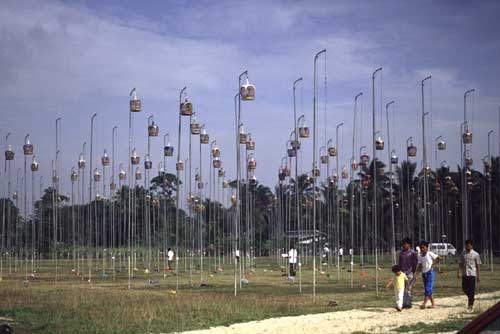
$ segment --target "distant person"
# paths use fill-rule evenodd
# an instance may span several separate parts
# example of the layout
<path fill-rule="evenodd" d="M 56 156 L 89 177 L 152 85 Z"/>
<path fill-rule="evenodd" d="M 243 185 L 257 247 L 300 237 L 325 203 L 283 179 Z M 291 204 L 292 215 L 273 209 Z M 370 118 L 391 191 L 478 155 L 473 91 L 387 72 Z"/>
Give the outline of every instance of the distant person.
<path fill-rule="evenodd" d="M 324 262 L 327 263 L 328 263 L 329 256 L 330 250 L 328 246 L 328 243 L 326 243 L 323 248 L 323 254 Z"/>
<path fill-rule="evenodd" d="M 409 286 L 408 282 L 409 282 L 408 278 L 404 272 L 402 272 L 402 268 L 398 265 L 394 265 L 392 268 L 392 272 L 394 273 L 394 277 L 387 284 L 386 288 L 394 287 L 396 306 L 397 311 L 401 312 L 403 308 L 403 300 L 404 296 L 405 288 Z"/>
<path fill-rule="evenodd" d="M 418 262 L 418 258 L 417 254 L 411 247 L 412 242 L 410 238 L 404 238 L 402 241 L 402 248 L 399 254 L 398 264 L 404 274 L 408 277 L 409 283 L 410 288 L 406 290 L 404 295 L 403 302 L 403 308 L 412 308 L 412 291 L 415 279 L 415 274 L 417 267 Z"/>
<path fill-rule="evenodd" d="M 172 270 L 172 265 L 174 257 L 174 253 L 171 248 L 168 248 L 167 253 L 167 266 L 168 270 Z"/>
<path fill-rule="evenodd" d="M 468 310 L 472 312 L 475 298 L 475 292 L 476 282 L 480 283 L 480 266 L 481 262 L 479 253 L 473 249 L 473 241 L 469 239 L 465 241 L 465 248 L 460 257 L 458 270 L 457 274 L 458 280 L 462 275 L 462 287 L 463 291 L 468 298 Z"/>
<path fill-rule="evenodd" d="M 240 257 L 240 253 L 239 249 L 236 249 L 235 252 L 235 257 L 236 263 L 239 263 Z"/>
<path fill-rule="evenodd" d="M 339 249 L 339 256 L 342 261 L 343 259 L 343 249 L 341 246 Z"/>
<path fill-rule="evenodd" d="M 290 273 L 290 277 L 295 277 L 296 273 L 297 255 L 297 251 L 294 246 L 293 243 L 288 253 L 289 263 Z"/>
<path fill-rule="evenodd" d="M 418 263 L 416 272 L 415 277 L 415 283 L 416 283 L 419 271 L 422 273 L 422 278 L 424 286 L 424 298 L 422 306 L 421 304 L 421 309 L 425 309 L 428 301 L 432 302 L 431 303 L 431 308 L 435 308 L 435 302 L 433 296 L 433 291 L 435 276 L 433 266 L 438 263 L 442 258 L 435 253 L 428 251 L 429 242 L 423 240 L 420 244 L 420 253 L 418 256 Z"/>

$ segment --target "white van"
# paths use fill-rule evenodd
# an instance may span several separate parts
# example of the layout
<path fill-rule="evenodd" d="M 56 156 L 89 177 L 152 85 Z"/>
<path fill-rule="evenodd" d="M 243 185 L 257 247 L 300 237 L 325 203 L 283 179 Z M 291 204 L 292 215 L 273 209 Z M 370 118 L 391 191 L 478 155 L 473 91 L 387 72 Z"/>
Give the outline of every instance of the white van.
<path fill-rule="evenodd" d="M 429 246 L 429 251 L 430 251 L 440 256 L 455 256 L 457 251 L 455 247 L 452 245 L 448 243 L 430 243 Z"/>

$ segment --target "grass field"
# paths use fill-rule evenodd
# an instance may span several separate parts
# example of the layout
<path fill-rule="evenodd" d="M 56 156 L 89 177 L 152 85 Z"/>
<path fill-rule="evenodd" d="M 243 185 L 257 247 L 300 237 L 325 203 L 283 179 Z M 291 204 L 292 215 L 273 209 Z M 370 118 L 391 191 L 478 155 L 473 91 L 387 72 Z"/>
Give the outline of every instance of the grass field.
<path fill-rule="evenodd" d="M 249 283 L 238 292 L 238 297 L 233 295 L 233 266 L 229 264 L 223 266 L 224 272 L 207 272 L 207 266 L 214 270 L 209 258 L 205 262 L 204 283 L 209 286 L 200 287 L 200 273 L 198 265 L 193 271 L 193 287 L 189 283 L 189 272 L 185 272 L 183 266 L 179 273 L 180 287 L 178 294 L 174 294 L 176 278 L 174 272 L 167 272 L 167 276 L 163 277 L 163 271 L 150 273 L 150 277 L 156 284 L 149 284 L 147 275 L 142 271 L 136 271 L 130 290 L 127 285 L 127 274 L 125 270 L 115 275 L 115 281 L 109 271 L 107 278 L 99 277 L 99 268 L 90 284 L 85 277 L 79 277 L 72 273 L 72 261 L 59 261 L 58 282 L 55 283 L 53 262 L 45 261 L 29 283 L 24 282 L 24 271 L 5 273 L 0 286 L 0 316 L 10 322 L 15 333 L 153 333 L 189 330 L 280 316 L 295 315 L 370 307 L 387 307 L 393 304 L 393 292 L 383 287 L 391 275 L 389 263 L 384 262 L 380 268 L 380 295 L 376 298 L 374 274 L 376 269 L 372 266 L 365 266 L 363 273 L 357 264 L 354 271 L 354 289 L 350 285 L 350 267 L 346 261 L 341 265 L 339 282 L 335 266 L 325 273 L 317 272 L 316 303 L 312 301 L 312 271 L 309 264 L 302 269 L 303 293 L 299 293 L 298 283 L 289 282 L 274 259 L 263 258 L 257 259 L 254 274 L 247 276 Z M 437 275 L 435 298 L 462 294 L 460 284 L 456 277 L 456 264 L 441 265 L 442 272 Z M 480 292 L 490 292 L 500 289 L 500 278 L 484 266 Z M 423 289 L 420 281 L 417 285 L 415 302 L 421 300 Z M 327 306 L 332 298 L 339 304 L 334 308 Z M 453 323 L 461 325 L 461 321 L 449 321 Z"/>

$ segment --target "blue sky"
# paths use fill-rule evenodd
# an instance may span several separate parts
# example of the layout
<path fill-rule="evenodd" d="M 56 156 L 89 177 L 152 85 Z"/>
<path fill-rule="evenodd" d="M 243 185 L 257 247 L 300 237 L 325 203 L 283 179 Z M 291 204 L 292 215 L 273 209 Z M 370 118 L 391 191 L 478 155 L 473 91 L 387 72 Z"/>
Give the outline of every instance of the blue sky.
<path fill-rule="evenodd" d="M 459 125 L 463 117 L 463 93 L 470 88 L 476 88 L 474 103 L 470 100 L 469 108 L 475 139 L 472 149 L 476 168 L 482 169 L 480 160 L 487 152 L 487 131 L 493 128 L 492 154 L 498 154 L 498 110 L 500 103 L 500 44 L 498 40 L 500 3 L 493 1 L 341 1 L 260 1 L 246 2 L 224 1 L 22 1 L 6 0 L 0 10 L 0 65 L 2 69 L 0 84 L 4 106 L 0 120 L 0 135 L 3 140 L 7 131 L 12 133 L 9 141 L 16 149 L 16 167 L 22 167 L 22 145 L 25 134 L 30 132 L 47 186 L 49 181 L 50 164 L 55 155 L 55 118 L 62 117 L 62 146 L 64 191 L 69 192 L 69 174 L 77 159 L 83 141 L 90 141 L 90 115 L 97 112 L 95 166 L 104 149 L 111 150 L 111 129 L 118 125 L 117 163 L 127 161 L 128 111 L 128 92 L 135 86 L 143 102 L 144 109 L 134 120 L 135 145 L 142 157 L 145 153 L 147 116 L 154 115 L 162 136 L 152 140 L 152 157 L 155 168 L 162 159 L 163 133 L 170 132 L 173 145 L 177 136 L 177 102 L 179 90 L 186 85 L 199 119 L 222 149 L 222 159 L 229 177 L 234 178 L 235 150 L 232 137 L 234 122 L 233 98 L 236 92 L 238 74 L 247 69 L 257 89 L 257 100 L 243 105 L 243 122 L 256 141 L 257 177 L 268 186 L 275 184 L 280 161 L 285 152 L 285 143 L 293 126 L 292 83 L 298 77 L 305 77 L 299 92 L 299 108 L 312 126 L 312 74 L 314 53 L 327 48 L 326 139 L 325 130 L 324 58 L 319 62 L 319 145 L 335 135 L 335 124 L 345 122 L 341 134 L 341 165 L 348 164 L 351 153 L 354 95 L 363 91 L 361 130 L 356 145 L 369 144 L 371 108 L 371 72 L 382 65 L 382 99 L 377 86 L 377 126 L 381 121 L 381 104 L 396 100 L 395 122 L 391 119 L 392 142 L 401 157 L 404 153 L 404 140 L 412 135 L 416 145 L 422 146 L 420 118 L 420 81 L 429 74 L 433 77 L 426 89 L 426 109 L 432 112 L 427 124 L 430 139 L 442 134 L 448 143 L 448 151 L 439 153 L 438 161 L 445 160 L 454 167 L 459 161 Z M 302 169 L 310 169 L 312 140 L 307 140 L 301 159 Z M 434 163 L 433 143 L 428 140 L 429 162 Z M 204 171 L 208 163 L 208 148 L 204 147 Z M 173 171 L 174 159 L 169 159 L 167 169 Z M 381 132 L 386 138 L 385 115 Z M 183 132 L 183 143 L 187 142 L 187 132 Z"/>

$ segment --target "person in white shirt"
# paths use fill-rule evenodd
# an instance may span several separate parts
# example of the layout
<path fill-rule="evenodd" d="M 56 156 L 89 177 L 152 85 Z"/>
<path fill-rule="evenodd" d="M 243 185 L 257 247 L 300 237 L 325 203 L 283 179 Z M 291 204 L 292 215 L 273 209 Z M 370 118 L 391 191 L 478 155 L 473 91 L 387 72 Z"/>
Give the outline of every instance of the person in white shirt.
<path fill-rule="evenodd" d="M 171 248 L 168 248 L 167 253 L 167 260 L 168 270 L 172 270 L 172 264 L 174 256 L 174 253 Z"/>
<path fill-rule="evenodd" d="M 297 260 L 297 251 L 293 245 L 293 243 L 288 253 L 289 262 L 290 270 L 290 275 L 291 277 L 295 277 L 295 272 Z"/>
<path fill-rule="evenodd" d="M 435 253 L 428 251 L 429 242 L 423 240 L 420 244 L 420 254 L 418 254 L 418 263 L 415 276 L 414 284 L 415 284 L 418 276 L 418 273 L 421 272 L 424 285 L 424 300 L 421 306 L 422 309 L 425 309 L 428 301 L 432 302 L 431 303 L 431 308 L 435 308 L 435 302 L 433 296 L 433 290 L 435 275 L 433 268 L 434 265 L 438 263 L 442 258 Z"/>

